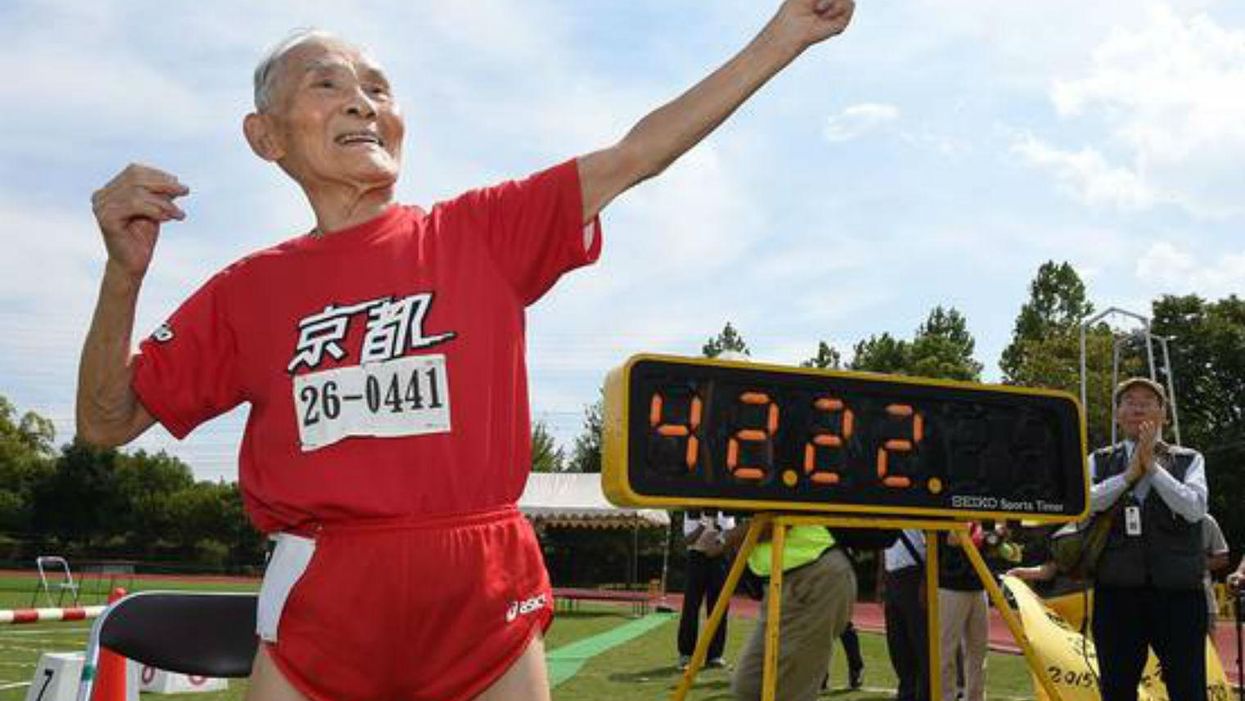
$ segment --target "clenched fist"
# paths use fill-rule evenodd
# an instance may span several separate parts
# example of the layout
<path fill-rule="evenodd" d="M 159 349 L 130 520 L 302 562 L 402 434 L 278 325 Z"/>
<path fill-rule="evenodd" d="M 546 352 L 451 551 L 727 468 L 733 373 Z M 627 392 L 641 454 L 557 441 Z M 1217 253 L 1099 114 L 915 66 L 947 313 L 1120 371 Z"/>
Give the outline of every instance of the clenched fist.
<path fill-rule="evenodd" d="M 185 219 L 185 213 L 174 203 L 175 199 L 189 193 L 189 189 L 174 176 L 154 168 L 137 164 L 130 164 L 102 188 L 92 195 L 93 212 L 103 236 L 110 263 L 116 266 L 123 272 L 137 278 L 143 277 L 151 261 L 161 225 L 165 221 Z"/>
<path fill-rule="evenodd" d="M 854 0 L 786 0 L 781 6 L 772 23 L 781 36 L 794 42 L 802 48 L 815 44 L 843 32 L 849 24 L 855 8 Z"/>

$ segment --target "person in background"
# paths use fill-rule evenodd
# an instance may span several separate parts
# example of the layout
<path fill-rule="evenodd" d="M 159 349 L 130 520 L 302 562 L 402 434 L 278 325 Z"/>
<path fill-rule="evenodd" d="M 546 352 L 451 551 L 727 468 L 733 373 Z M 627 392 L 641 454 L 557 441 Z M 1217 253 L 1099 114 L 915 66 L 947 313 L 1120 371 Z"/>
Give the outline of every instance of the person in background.
<path fill-rule="evenodd" d="M 855 690 L 860 689 L 863 685 L 864 662 L 861 652 L 858 632 L 851 620 L 849 620 L 845 629 L 839 638 L 846 658 L 848 670 L 848 685 L 850 689 Z M 830 689 L 830 670 L 828 668 L 821 685 L 822 691 Z"/>
<path fill-rule="evenodd" d="M 848 555 L 825 526 L 810 525 L 789 527 L 784 543 L 777 670 L 776 701 L 811 701 L 816 698 L 833 653 L 833 642 L 847 627 L 856 597 L 857 583 L 854 568 Z M 756 701 L 762 698 L 762 677 L 769 595 L 767 586 L 760 608 L 760 617 L 738 658 L 731 682 L 732 692 L 737 701 Z M 762 533 L 761 540 L 748 558 L 748 567 L 761 578 L 771 574 L 773 548 L 770 533 Z M 740 526 L 729 532 L 727 538 L 728 547 L 735 552 L 744 539 L 746 528 Z"/>
<path fill-rule="evenodd" d="M 884 591 L 883 595 L 887 646 L 892 666 L 898 681 L 896 701 L 927 701 L 929 693 L 928 670 L 928 641 L 925 586 L 924 580 L 925 548 L 924 532 L 916 529 L 902 530 L 898 540 L 884 551 Z"/>
<path fill-rule="evenodd" d="M 1011 576 L 1029 582 L 1048 582 L 1054 579 L 1057 573 L 1056 564 L 1053 560 L 1049 559 L 1035 565 L 1031 565 L 1014 567 L 1006 571 L 1004 576 Z"/>
<path fill-rule="evenodd" d="M 938 597 L 942 701 L 954 701 L 960 693 L 957 676 L 957 652 L 962 662 L 958 670 L 963 676 L 963 701 L 984 701 L 988 636 L 988 601 L 984 586 L 961 547 L 957 532 L 949 532 L 940 536 Z M 969 535 L 979 548 L 985 538 L 980 523 L 973 522 Z"/>
<path fill-rule="evenodd" d="M 860 689 L 863 684 L 864 662 L 861 652 L 858 632 L 850 618 L 846 627 L 840 637 L 840 641 L 843 647 L 848 667 L 848 687 L 853 690 Z"/>
<path fill-rule="evenodd" d="M 1229 548 L 1221 529 L 1216 520 L 1211 514 L 1207 513 L 1202 523 L 1203 548 L 1206 556 L 1206 571 L 1204 579 L 1204 583 L 1207 595 L 1208 617 L 1208 634 L 1213 636 L 1218 620 L 1218 606 L 1215 594 L 1213 579 L 1214 573 L 1221 571 L 1229 565 Z"/>
<path fill-rule="evenodd" d="M 725 550 L 724 534 L 736 526 L 735 519 L 718 511 L 687 511 L 683 523 L 684 541 L 687 547 L 686 584 L 677 635 L 677 645 L 679 654 L 678 669 L 685 670 L 688 666 L 696 645 L 699 629 L 699 612 L 703 601 L 706 618 L 717 602 L 725 582 L 728 568 Z M 708 647 L 706 668 L 722 668 L 727 666 L 723 656 L 727 630 L 727 618 L 724 616 Z"/>
<path fill-rule="evenodd" d="M 1022 525 L 1017 530 L 1017 539 L 1022 542 L 1021 561 L 1004 572 L 1004 576 L 1012 576 L 1027 582 L 1041 593 L 1044 586 L 1039 590 L 1037 585 L 1045 585 L 1053 581 L 1058 573 L 1050 548 L 1050 534 L 1053 530 L 1048 526 L 1026 526 Z"/>
<path fill-rule="evenodd" d="M 1235 570 L 1226 577 L 1225 581 L 1230 591 L 1235 593 L 1240 591 L 1245 585 L 1245 555 L 1243 555 L 1241 560 Z"/>
<path fill-rule="evenodd" d="M 1206 564 L 1202 522 L 1207 513 L 1208 493 L 1203 456 L 1194 450 L 1166 444 L 1159 439 L 1166 419 L 1166 394 L 1161 384 L 1136 376 L 1120 383 L 1115 390 L 1116 419 L 1125 440 L 1092 453 L 1089 460 L 1092 483 L 1091 512 L 1102 513 L 1124 499 L 1122 512 L 1113 520 L 1106 544 L 1095 571 L 1092 631 L 1100 665 L 1102 701 L 1135 701 L 1149 648 L 1156 654 L 1171 701 L 1206 701 L 1207 695 L 1204 653 L 1208 614 L 1204 580 Z"/>

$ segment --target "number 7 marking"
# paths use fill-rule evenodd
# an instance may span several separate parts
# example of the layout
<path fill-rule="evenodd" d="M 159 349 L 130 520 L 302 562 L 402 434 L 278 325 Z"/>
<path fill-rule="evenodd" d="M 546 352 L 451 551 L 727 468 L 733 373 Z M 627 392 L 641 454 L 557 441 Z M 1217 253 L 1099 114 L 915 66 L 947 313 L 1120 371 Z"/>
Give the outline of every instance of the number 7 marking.
<path fill-rule="evenodd" d="M 43 671 L 45 678 L 37 696 L 36 696 L 35 701 L 42 701 L 44 695 L 54 676 L 54 670 L 46 668 Z"/>

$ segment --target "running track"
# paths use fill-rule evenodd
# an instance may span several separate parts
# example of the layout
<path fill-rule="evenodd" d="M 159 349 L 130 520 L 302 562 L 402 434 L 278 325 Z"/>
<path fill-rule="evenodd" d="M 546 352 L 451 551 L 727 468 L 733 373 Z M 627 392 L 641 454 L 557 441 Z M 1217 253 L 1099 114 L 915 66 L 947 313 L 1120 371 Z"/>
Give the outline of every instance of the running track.
<path fill-rule="evenodd" d="M 1229 681 L 1235 684 L 1239 684 L 1235 625 L 1232 621 L 1221 619 L 1215 633 L 1215 644 Z M 881 633 L 885 631 L 884 617 L 881 605 L 873 602 L 857 602 L 854 609 L 853 622 L 858 629 L 871 632 Z M 989 612 L 990 618 L 989 645 L 992 650 L 1006 653 L 1021 654 L 1002 618 L 992 607 Z M 735 596 L 731 603 L 730 616 L 754 619 L 758 616 L 760 602 L 741 596 Z M 666 602 L 677 610 L 681 607 L 682 597 L 678 594 L 671 594 L 666 597 Z"/>

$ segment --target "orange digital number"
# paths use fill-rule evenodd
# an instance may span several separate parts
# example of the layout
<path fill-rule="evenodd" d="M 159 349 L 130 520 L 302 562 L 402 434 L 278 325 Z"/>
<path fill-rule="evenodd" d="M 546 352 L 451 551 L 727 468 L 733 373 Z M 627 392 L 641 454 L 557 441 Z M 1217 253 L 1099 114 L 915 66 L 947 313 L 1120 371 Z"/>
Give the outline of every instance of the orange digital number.
<path fill-rule="evenodd" d="M 659 436 L 676 438 L 683 437 L 687 439 L 685 454 L 685 464 L 689 472 L 694 471 L 699 458 L 699 440 L 696 434 L 700 426 L 703 406 L 702 401 L 697 394 L 692 393 L 688 411 L 687 424 L 669 423 L 663 423 L 665 400 L 661 393 L 655 392 L 652 397 L 650 404 L 650 426 Z"/>
<path fill-rule="evenodd" d="M 763 465 L 739 465 L 740 442 L 749 443 L 767 442 L 778 429 L 779 411 L 777 404 L 766 393 L 749 391 L 741 394 L 739 399 L 742 403 L 755 406 L 764 406 L 765 424 L 763 428 L 745 428 L 738 431 L 728 439 L 726 466 L 733 476 L 741 479 L 759 481 L 765 477 L 767 470 Z"/>
<path fill-rule="evenodd" d="M 805 474 L 814 485 L 833 485 L 840 483 L 841 477 L 838 472 L 826 469 L 817 470 L 817 449 L 844 448 L 847 440 L 851 438 L 854 426 L 854 414 L 841 400 L 831 397 L 820 397 L 814 401 L 814 409 L 832 416 L 836 413 L 840 414 L 840 429 L 837 434 L 828 430 L 816 433 L 812 437 L 805 445 L 803 466 Z"/>
<path fill-rule="evenodd" d="M 889 439 L 877 450 L 877 476 L 884 486 L 898 488 L 906 488 L 912 485 L 912 479 L 906 476 L 889 474 L 889 453 L 910 453 L 923 438 L 923 418 L 921 414 L 915 411 L 911 405 L 903 404 L 891 404 L 886 407 L 888 418 L 911 421 L 911 439 Z"/>

